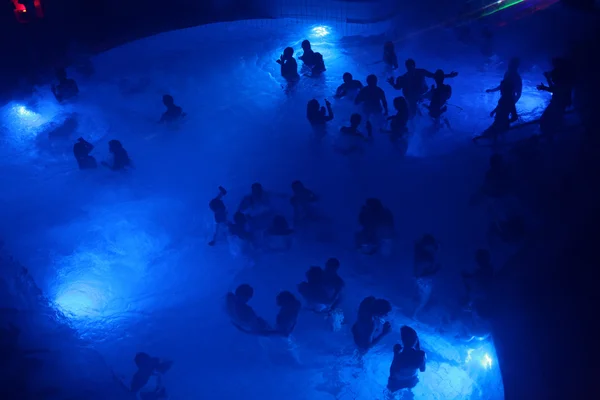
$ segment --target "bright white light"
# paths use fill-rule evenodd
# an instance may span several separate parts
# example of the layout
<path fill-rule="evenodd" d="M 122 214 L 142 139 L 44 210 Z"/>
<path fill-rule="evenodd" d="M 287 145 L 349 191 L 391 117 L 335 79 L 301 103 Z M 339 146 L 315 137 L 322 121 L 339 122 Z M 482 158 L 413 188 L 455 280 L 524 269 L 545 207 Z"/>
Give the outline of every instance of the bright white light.
<path fill-rule="evenodd" d="M 481 361 L 481 365 L 486 369 L 491 369 L 492 365 L 492 358 L 486 352 L 483 357 Z"/>
<path fill-rule="evenodd" d="M 495 3 L 498 4 L 502 4 L 503 2 L 503 0 L 499 0 Z"/>
<path fill-rule="evenodd" d="M 312 34 L 317 37 L 323 37 L 329 34 L 330 32 L 328 27 L 324 26 L 317 26 L 313 28 L 312 29 Z"/>
<path fill-rule="evenodd" d="M 91 283 L 81 282 L 73 282 L 59 292 L 56 298 L 55 302 L 59 309 L 68 316 L 77 318 L 88 317 L 98 317 L 101 313 L 101 309 L 105 304 L 106 300 L 104 295 L 101 290 Z"/>

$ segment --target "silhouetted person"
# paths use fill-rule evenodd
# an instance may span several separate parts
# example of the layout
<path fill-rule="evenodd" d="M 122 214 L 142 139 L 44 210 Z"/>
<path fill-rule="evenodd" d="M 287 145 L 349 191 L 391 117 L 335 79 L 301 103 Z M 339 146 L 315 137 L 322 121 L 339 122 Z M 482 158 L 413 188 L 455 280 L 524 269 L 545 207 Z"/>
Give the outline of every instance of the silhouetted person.
<path fill-rule="evenodd" d="M 423 96 L 429 90 L 425 78 L 434 78 L 435 74 L 420 68 L 416 68 L 415 60 L 409 59 L 405 61 L 407 72 L 401 76 L 397 77 L 394 82 L 394 78 L 390 78 L 387 80 L 395 89 L 404 91 L 402 92 L 408 104 L 409 111 L 409 115 L 411 119 L 417 114 L 418 104 L 421 100 Z M 452 78 L 457 76 L 458 72 L 452 72 L 449 74 L 444 75 L 444 78 Z"/>
<path fill-rule="evenodd" d="M 311 44 L 308 40 L 304 40 L 301 45 L 301 46 L 303 50 L 303 55 L 298 58 L 306 65 L 311 68 L 315 66 L 317 62 L 316 57 L 316 53 L 312 49 Z"/>
<path fill-rule="evenodd" d="M 73 152 L 78 164 L 79 169 L 93 169 L 97 168 L 97 163 L 94 157 L 88 154 L 93 150 L 94 146 L 80 137 L 73 147 Z"/>
<path fill-rule="evenodd" d="M 367 78 L 367 86 L 361 89 L 355 99 L 355 104 L 362 104 L 366 115 L 381 115 L 383 107 L 384 116 L 388 114 L 388 104 L 383 90 L 377 85 L 378 81 L 376 75 L 369 75 Z"/>
<path fill-rule="evenodd" d="M 181 118 L 187 115 L 183 111 L 181 107 L 175 105 L 173 97 L 167 94 L 163 96 L 163 103 L 166 107 L 168 109 L 163 113 L 159 122 L 163 123 L 164 122 L 172 122 Z"/>
<path fill-rule="evenodd" d="M 281 66 L 281 74 L 285 79 L 290 80 L 294 80 L 298 78 L 298 68 L 296 60 L 293 56 L 294 51 L 292 47 L 285 48 L 283 54 L 279 57 L 281 58 L 275 61 Z"/>
<path fill-rule="evenodd" d="M 315 99 L 311 99 L 307 104 L 307 118 L 312 125 L 323 125 L 328 122 L 332 120 L 334 116 L 331 104 L 328 100 L 325 100 L 325 107 L 320 106 L 319 102 Z"/>
<path fill-rule="evenodd" d="M 447 102 L 450 98 L 452 94 L 451 86 L 444 83 L 445 73 L 441 70 L 437 70 L 434 75 L 435 85 L 433 85 L 430 91 L 426 96 L 429 97 L 430 101 L 427 107 L 429 111 L 429 116 L 433 118 L 436 129 L 440 128 L 442 120 L 442 116 L 447 110 Z M 444 118 L 443 120 L 450 129 L 450 127 L 448 120 Z"/>
<path fill-rule="evenodd" d="M 391 305 L 388 300 L 380 299 L 371 296 L 366 298 L 360 303 L 358 313 L 357 320 L 352 327 L 352 332 L 355 344 L 364 353 L 374 346 L 391 331 L 391 325 L 389 321 L 384 322 L 381 320 L 391 312 Z"/>
<path fill-rule="evenodd" d="M 394 70 L 398 68 L 398 60 L 393 42 L 389 41 L 384 44 L 383 57 L 383 62 Z"/>
<path fill-rule="evenodd" d="M 509 95 L 510 98 L 512 98 L 514 104 L 516 104 L 520 98 L 522 94 L 522 89 L 523 85 L 521 77 L 518 70 L 520 65 L 520 59 L 515 57 L 510 60 L 507 71 L 505 72 L 504 77 L 501 83 L 496 87 L 492 89 L 487 89 L 485 93 L 492 93 L 500 91 L 504 91 L 505 95 Z"/>
<path fill-rule="evenodd" d="M 265 335 L 272 334 L 273 330 L 269 326 L 267 322 L 256 314 L 252 307 L 247 304 L 249 300 L 253 297 L 254 291 L 250 285 L 246 284 L 241 284 L 236 288 L 235 293 L 229 292 L 226 296 L 226 306 L 227 312 L 231 319 L 232 324 L 242 332 L 257 335 Z"/>
<path fill-rule="evenodd" d="M 390 140 L 394 145 L 403 144 L 403 153 L 405 153 L 407 149 L 407 143 L 406 138 L 408 131 L 407 126 L 409 118 L 409 112 L 408 105 L 404 97 L 402 96 L 394 98 L 393 103 L 396 113 L 396 114 L 388 118 L 389 125 L 389 129 L 382 129 L 381 131 L 390 135 Z"/>
<path fill-rule="evenodd" d="M 292 333 L 296 325 L 298 316 L 301 309 L 301 304 L 291 292 L 287 291 L 283 291 L 278 294 L 276 300 L 277 304 L 280 308 L 280 310 L 276 317 L 275 331 L 281 335 L 287 337 Z"/>
<path fill-rule="evenodd" d="M 418 336 L 415 330 L 407 326 L 402 326 L 400 331 L 402 344 L 396 344 L 393 348 L 394 355 L 390 370 L 387 387 L 389 391 L 393 393 L 403 389 L 412 389 L 419 383 L 418 372 L 425 372 L 426 368 L 426 356 L 425 352 L 421 350 Z"/>
<path fill-rule="evenodd" d="M 58 85 L 52 85 L 51 89 L 57 101 L 62 102 L 73 98 L 78 95 L 79 91 L 77 84 L 73 79 L 67 78 L 67 74 L 65 69 L 61 68 L 56 71 L 56 76 L 58 80 Z"/>
<path fill-rule="evenodd" d="M 340 132 L 344 135 L 355 136 L 363 138 L 367 137 L 361 133 L 358 129 L 362 121 L 361 115 L 357 113 L 353 113 L 350 118 L 350 126 L 344 126 L 340 128 Z"/>
<path fill-rule="evenodd" d="M 325 284 L 325 274 L 322 268 L 317 266 L 311 266 L 305 274 L 306 280 L 298 284 L 298 291 L 307 303 L 307 308 L 316 312 L 329 312 L 334 301 L 335 300 Z"/>
<path fill-rule="evenodd" d="M 359 81 L 354 79 L 351 73 L 347 72 L 343 74 L 343 83 L 337 88 L 335 97 L 340 98 L 344 97 L 353 93 L 357 93 L 361 89 L 363 88 L 363 84 Z"/>
<path fill-rule="evenodd" d="M 321 53 L 317 52 L 315 53 L 314 54 L 314 60 L 315 64 L 313 66 L 311 70 L 312 72 L 312 76 L 317 76 L 326 71 L 326 69 L 323 57 Z"/>
<path fill-rule="evenodd" d="M 432 293 L 433 283 L 433 278 L 440 270 L 441 266 L 436 259 L 437 252 L 439 251 L 439 245 L 433 236 L 429 234 L 425 234 L 420 240 L 416 242 L 414 249 L 414 265 L 413 274 L 415 278 L 417 288 L 418 296 L 417 304 L 413 313 L 415 319 L 428 303 Z"/>
<path fill-rule="evenodd" d="M 382 239 L 391 237 L 394 229 L 394 222 L 392 213 L 388 208 L 384 207 L 380 200 L 376 198 L 369 198 L 362 207 L 359 216 L 359 220 L 362 230 L 356 234 L 356 243 L 357 247 L 362 248 L 365 253 L 370 255 L 376 253 L 379 248 Z"/>
<path fill-rule="evenodd" d="M 510 124 L 518 120 L 518 116 L 515 104 L 515 93 L 511 83 L 502 81 L 500 86 L 501 96 L 496 107 L 490 114 L 491 117 L 495 117 L 494 123 L 479 136 L 473 138 L 474 143 L 483 138 L 492 138 L 495 142 L 499 135 L 503 134 L 510 129 Z"/>
<path fill-rule="evenodd" d="M 307 189 L 301 181 L 294 181 L 291 186 L 293 194 L 290 200 L 293 210 L 295 222 L 305 219 L 310 218 L 315 216 L 312 208 L 312 204 L 319 200 L 313 191 Z"/>
<path fill-rule="evenodd" d="M 109 143 L 109 151 L 112 155 L 113 158 L 111 163 L 105 162 L 103 160 L 102 165 L 107 167 L 114 171 L 123 171 L 128 167 L 132 167 L 131 161 L 126 150 L 123 147 L 119 140 L 110 140 Z"/>
<path fill-rule="evenodd" d="M 209 202 L 209 207 L 213 213 L 216 225 L 214 234 L 212 240 L 208 243 L 211 247 L 215 245 L 216 241 L 219 237 L 223 236 L 227 228 L 227 210 L 225 205 L 222 199 L 228 192 L 221 186 L 219 186 L 219 194 Z"/>
<path fill-rule="evenodd" d="M 491 260 L 491 256 L 489 251 L 484 249 L 480 249 L 476 251 L 475 260 L 477 268 L 472 272 L 463 271 L 461 274 L 466 291 L 466 301 L 469 306 L 472 302 L 478 299 L 485 298 L 491 289 L 493 283 L 494 273 L 494 269 Z"/>
<path fill-rule="evenodd" d="M 268 248 L 272 250 L 282 251 L 289 250 L 292 244 L 293 238 L 292 236 L 293 232 L 284 216 L 279 215 L 275 215 L 270 226 L 265 233 L 265 241 Z"/>
<path fill-rule="evenodd" d="M 248 226 L 248 219 L 242 212 L 238 211 L 234 215 L 233 222 L 228 223 L 229 233 L 234 236 L 235 236 L 244 241 L 254 244 L 253 241 L 254 238 L 252 232 L 249 231 Z"/>
<path fill-rule="evenodd" d="M 537 90 L 550 92 L 552 96 L 551 100 L 540 118 L 540 129 L 542 134 L 551 140 L 562 128 L 564 116 L 566 109 L 572 105 L 573 77 L 567 61 L 561 58 L 555 58 L 553 61 L 553 70 L 544 74 L 547 80 L 548 85 L 542 84 L 537 86 Z"/>
<path fill-rule="evenodd" d="M 138 395 L 141 400 L 152 400 L 167 399 L 166 389 L 161 385 L 160 376 L 168 371 L 172 365 L 172 361 L 163 361 L 156 357 L 152 357 L 146 353 L 141 352 L 136 354 L 134 360 L 138 369 L 132 379 L 130 391 Z M 157 378 L 157 383 L 149 384 L 150 378 Z"/>

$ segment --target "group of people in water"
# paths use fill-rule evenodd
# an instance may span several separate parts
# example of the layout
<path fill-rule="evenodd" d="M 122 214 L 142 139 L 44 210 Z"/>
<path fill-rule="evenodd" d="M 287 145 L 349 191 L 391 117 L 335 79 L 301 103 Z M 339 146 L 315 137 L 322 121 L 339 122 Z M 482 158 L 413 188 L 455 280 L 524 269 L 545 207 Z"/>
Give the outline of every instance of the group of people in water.
<path fill-rule="evenodd" d="M 341 135 L 369 140 L 373 137 L 373 124 L 379 124 L 379 132 L 388 134 L 392 142 L 402 144 L 405 150 L 409 131 L 408 122 L 423 114 L 421 104 L 425 107 L 436 131 L 451 124 L 445 116 L 452 89 L 444 80 L 456 77 L 458 72 L 446 73 L 440 69 L 432 72 L 417 67 L 413 59 L 405 61 L 406 72 L 396 78 L 390 77 L 387 82 L 404 95 L 393 98 L 395 114 L 381 123 L 380 117 L 387 117 L 389 112 L 386 96 L 375 75 L 368 75 L 365 85 L 348 72 L 343 74 L 343 83 L 336 89 L 335 98 L 353 98 L 354 104 L 362 106 L 363 113 L 352 113 L 349 125 L 341 128 Z M 319 197 L 299 180 L 291 183 L 291 195 L 269 192 L 259 183 L 252 184 L 250 193 L 244 197 L 230 220 L 224 200 L 228 190 L 219 186 L 218 193 L 208 204 L 214 216 L 215 230 L 208 244 L 212 247 L 223 241 L 235 242 L 242 251 L 286 251 L 292 247 L 294 230 L 304 222 L 319 218 L 315 205 Z M 285 290 L 276 295 L 275 301 L 280 308 L 273 325 L 257 315 L 249 303 L 255 293 L 251 285 L 244 283 L 226 295 L 225 307 L 234 327 L 245 334 L 289 337 L 295 329 L 302 302 L 290 291 Z M 339 273 L 340 261 L 331 257 L 323 267 L 311 266 L 306 273 L 306 280 L 298 284 L 297 289 L 306 309 L 330 316 L 336 329 L 340 329 L 343 318 L 339 311 L 345 284 Z M 394 219 L 391 211 L 378 198 L 368 198 L 357 217 L 361 228 L 355 235 L 355 248 L 367 255 L 388 252 L 394 232 Z M 418 382 L 418 373 L 426 369 L 426 356 L 415 329 L 403 325 L 400 329 L 401 343 L 395 345 L 388 383 L 390 393 L 413 388 Z M 516 105 L 522 94 L 523 84 L 519 72 L 519 60 L 515 57 L 509 63 L 507 72 L 498 87 L 487 89 L 487 93 L 500 92 L 500 99 L 491 114 L 494 118 L 493 125 L 473 140 L 489 139 L 495 141 L 510 129 L 511 123 L 518 120 Z M 539 121 L 542 135 L 551 138 L 559 131 L 565 111 L 571 104 L 572 76 L 565 60 L 558 58 L 553 61 L 553 71 L 544 74 L 548 84 L 540 84 L 537 89 L 552 93 L 552 99 Z M 369 296 L 360 303 L 352 332 L 356 346 L 363 354 L 393 330 L 391 324 L 384 320 L 392 310 L 390 301 Z M 433 278 L 442 268 L 436 257 L 441 247 L 431 234 L 425 234 L 415 242 L 413 272 L 419 299 L 411 315 L 415 319 L 427 304 L 431 295 Z M 465 303 L 475 312 L 480 309 L 493 280 L 494 271 L 489 250 L 479 249 L 475 255 L 476 271 L 462 273 L 465 289 Z M 142 390 L 151 377 L 160 376 L 169 369 L 171 364 L 138 352 L 135 359 L 138 370 L 129 389 L 145 400 L 166 398 L 166 390 L 159 384 L 149 391 Z M 510 179 L 502 156 L 494 154 L 481 192 L 484 196 L 499 198 L 507 194 Z M 326 99 L 324 107 L 315 98 L 307 103 L 307 119 L 313 127 L 324 126 L 334 118 L 332 106 Z M 113 161 L 100 163 L 115 172 L 134 167 L 127 152 L 118 140 L 111 140 L 108 147 Z M 310 42 L 306 39 L 302 43 L 303 54 L 299 58 L 310 71 L 311 76 L 316 76 L 326 71 L 323 55 L 313 50 Z M 95 146 L 80 137 L 73 147 L 73 153 L 80 169 L 96 169 L 99 163 L 90 154 Z M 276 61 L 280 66 L 282 76 L 290 82 L 299 80 L 298 67 L 293 48 L 287 47 Z M 64 70 L 58 70 L 58 84 L 51 89 L 59 103 L 75 97 L 79 91 L 74 80 L 68 79 Z M 506 242 L 523 235 L 522 220 L 515 216 L 498 224 Z M 173 97 L 167 94 L 162 97 L 166 110 L 158 122 L 169 123 L 185 117 L 183 109 L 175 104 Z M 383 62 L 393 70 L 400 66 L 392 41 L 384 44 Z M 293 212 L 293 225 L 272 205 L 276 198 L 288 200 Z M 435 84 L 430 87 L 426 79 L 433 79 Z M 359 128 L 365 120 L 365 134 Z"/>

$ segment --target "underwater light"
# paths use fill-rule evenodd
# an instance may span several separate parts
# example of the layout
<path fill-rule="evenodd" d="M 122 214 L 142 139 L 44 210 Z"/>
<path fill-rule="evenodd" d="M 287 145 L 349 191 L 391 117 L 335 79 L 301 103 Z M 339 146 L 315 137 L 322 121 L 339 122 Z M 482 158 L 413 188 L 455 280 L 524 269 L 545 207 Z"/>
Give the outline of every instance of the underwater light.
<path fill-rule="evenodd" d="M 493 359 L 482 347 L 477 349 L 471 348 L 467 350 L 467 355 L 465 359 L 465 364 L 468 364 L 474 361 L 478 361 L 481 366 L 487 370 L 491 369 L 493 364 Z"/>
<path fill-rule="evenodd" d="M 325 26 L 317 26 L 312 28 L 312 34 L 317 37 L 322 37 L 327 36 L 330 32 L 329 28 Z"/>
<path fill-rule="evenodd" d="M 492 358 L 486 352 L 483 357 L 481 361 L 481 365 L 486 369 L 491 369 L 492 365 Z"/>
<path fill-rule="evenodd" d="M 65 314 L 69 317 L 90 318 L 100 316 L 102 307 L 104 306 L 106 300 L 103 292 L 90 283 L 82 282 L 73 282 L 59 292 L 56 297 L 55 302 L 56 306 Z"/>

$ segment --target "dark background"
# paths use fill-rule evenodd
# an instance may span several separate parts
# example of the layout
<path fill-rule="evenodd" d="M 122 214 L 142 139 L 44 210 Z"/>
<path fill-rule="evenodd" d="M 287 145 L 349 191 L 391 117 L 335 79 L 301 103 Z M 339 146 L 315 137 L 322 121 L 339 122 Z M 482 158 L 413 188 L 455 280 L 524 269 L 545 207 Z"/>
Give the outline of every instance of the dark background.
<path fill-rule="evenodd" d="M 586 129 L 586 139 L 575 164 L 555 180 L 560 183 L 558 192 L 542 194 L 548 197 L 546 230 L 535 244 L 522 250 L 499 278 L 494 321 L 494 336 L 504 380 L 506 399 L 587 399 L 600 398 L 600 368 L 597 364 L 600 296 L 599 217 L 600 153 L 598 112 L 600 108 L 600 57 L 597 19 L 591 18 L 591 34 L 574 44 L 567 52 L 577 68 L 576 104 Z M 39 71 L 68 63 L 67 50 L 74 40 L 89 52 L 99 52 L 124 42 L 164 31 L 218 21 L 273 17 L 279 4 L 286 0 L 228 0 L 224 1 L 176 0 L 165 1 L 115 0 L 44 0 L 45 19 L 31 24 L 17 24 L 13 15 L 11 1 L 3 0 L 0 10 L 0 60 L 2 92 L 13 90 L 16 82 L 32 84 L 40 79 Z M 596 14 L 593 1 L 571 0 L 563 3 L 584 13 Z M 565 10 L 565 18 L 573 18 L 573 12 Z M 554 26 L 547 26 L 548 33 L 555 30 Z"/>

